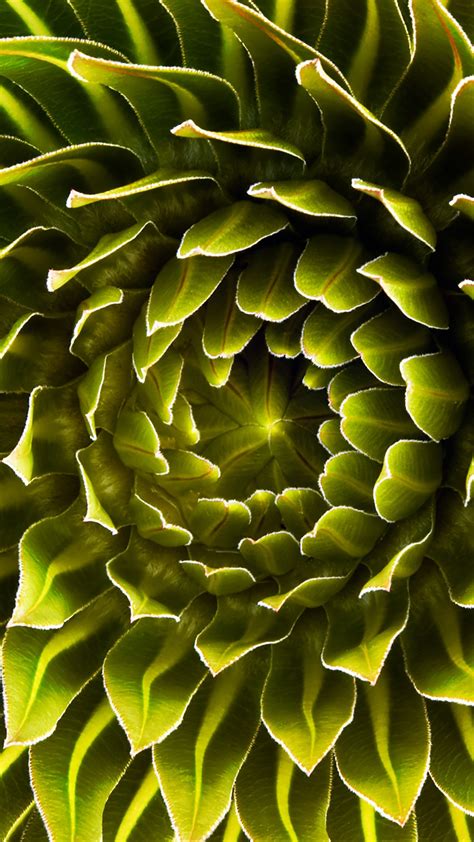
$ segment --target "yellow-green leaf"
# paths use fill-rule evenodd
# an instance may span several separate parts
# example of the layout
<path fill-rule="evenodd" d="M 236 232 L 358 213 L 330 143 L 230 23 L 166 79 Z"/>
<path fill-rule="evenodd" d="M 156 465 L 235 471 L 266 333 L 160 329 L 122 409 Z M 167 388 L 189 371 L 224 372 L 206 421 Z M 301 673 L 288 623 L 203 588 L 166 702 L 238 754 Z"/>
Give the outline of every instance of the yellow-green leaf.
<path fill-rule="evenodd" d="M 181 839 L 206 839 L 229 810 L 235 779 L 253 741 L 260 718 L 260 695 L 267 666 L 267 658 L 255 656 L 251 661 L 240 661 L 215 678 L 208 676 L 192 699 L 179 728 L 153 749 L 154 762 L 163 795 L 174 826 Z"/>
<path fill-rule="evenodd" d="M 328 756 L 309 777 L 296 766 L 285 751 L 261 727 L 256 740 L 244 765 L 238 776 L 236 786 L 236 803 L 240 820 L 248 837 L 256 842 L 265 842 L 269 840 L 290 840 L 294 842 L 329 842 L 325 824 L 330 795 L 331 760 Z"/>
<path fill-rule="evenodd" d="M 346 785 L 384 816 L 403 827 L 413 807 L 428 771 L 429 755 L 429 729 L 424 702 L 417 694 L 404 674 L 403 664 L 397 652 L 389 660 L 375 685 L 360 685 L 353 721 L 341 734 L 336 745 L 336 757 L 339 772 Z"/>
<path fill-rule="evenodd" d="M 270 672 L 266 681 L 262 698 L 262 715 L 265 725 L 276 742 L 283 746 L 293 760 L 306 774 L 310 774 L 335 743 L 342 730 L 352 719 L 355 702 L 355 680 L 341 673 L 325 669 L 321 662 L 321 655 L 326 629 L 323 615 L 317 611 L 307 611 L 297 623 L 289 637 L 273 648 Z"/>

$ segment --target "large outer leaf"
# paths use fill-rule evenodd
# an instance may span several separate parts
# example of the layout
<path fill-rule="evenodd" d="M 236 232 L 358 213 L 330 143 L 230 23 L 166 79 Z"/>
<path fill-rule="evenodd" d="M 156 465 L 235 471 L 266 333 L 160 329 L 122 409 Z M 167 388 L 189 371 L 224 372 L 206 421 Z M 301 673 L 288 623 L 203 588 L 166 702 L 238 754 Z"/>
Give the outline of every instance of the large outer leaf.
<path fill-rule="evenodd" d="M 289 755 L 306 774 L 310 774 L 335 743 L 341 731 L 352 719 L 355 701 L 355 684 L 353 679 L 340 673 L 326 670 L 321 662 L 321 653 L 324 641 L 325 625 L 323 617 L 319 612 L 307 612 L 298 622 L 288 638 L 272 650 L 271 666 L 262 697 L 262 712 L 263 720 L 272 737 L 287 751 Z"/>
<path fill-rule="evenodd" d="M 172 620 L 159 621 L 149 618 L 140 620 L 134 624 L 109 652 L 104 664 L 104 682 L 113 707 L 128 736 L 134 753 L 162 740 L 179 725 L 190 700 L 205 677 L 206 671 L 193 646 L 196 635 L 209 620 L 212 615 L 212 607 L 205 598 L 203 602 L 195 602 L 182 614 L 178 623 Z"/>
<path fill-rule="evenodd" d="M 115 592 L 109 591 L 81 611 L 59 629 L 43 631 L 35 628 L 17 627 L 10 629 L 5 637 L 2 650 L 8 744 L 31 744 L 43 739 L 52 733 L 59 718 L 73 699 L 98 670 L 109 647 L 123 629 L 123 598 Z M 71 654 L 77 659 L 75 669 L 70 670 Z"/>
<path fill-rule="evenodd" d="M 413 812 L 403 827 L 384 817 L 366 800 L 359 798 L 344 785 L 338 775 L 333 775 L 331 801 L 328 813 L 327 827 L 332 842 L 345 842 L 349 838 L 355 842 L 418 842 L 420 837 L 417 832 L 417 824 Z"/>
<path fill-rule="evenodd" d="M 311 842 L 315 839 L 328 842 L 325 821 L 329 800 L 331 761 L 328 756 L 308 778 L 292 761 L 284 751 L 268 735 L 262 726 L 256 740 L 244 765 L 237 778 L 236 799 L 238 814 L 247 835 L 256 842 L 264 842 L 269 839 L 291 840 L 291 842 Z"/>
<path fill-rule="evenodd" d="M 108 798 L 103 814 L 102 830 L 104 842 L 126 842 L 131 839 L 141 842 L 157 837 L 164 842 L 173 842 L 175 837 L 159 787 L 158 779 L 152 764 L 151 752 L 147 751 L 135 757 Z"/>
<path fill-rule="evenodd" d="M 190 703 L 180 728 L 153 748 L 154 762 L 163 795 L 177 833 L 182 840 L 206 839 L 228 811 L 235 779 L 253 741 L 259 722 L 259 699 L 267 664 L 266 657 L 258 657 L 241 661 L 215 678 L 208 677 Z"/>
<path fill-rule="evenodd" d="M 452 603 L 441 575 L 434 565 L 426 562 L 410 583 L 411 607 L 410 621 L 402 638 L 406 659 L 407 671 L 417 690 L 428 698 L 467 704 L 474 704 L 473 678 L 474 674 L 470 653 L 472 649 L 472 620 L 467 609 L 461 608 Z"/>
<path fill-rule="evenodd" d="M 31 773 L 34 790 L 51 839 L 55 842 L 64 840 L 99 839 L 101 834 L 101 817 L 107 798 L 128 765 L 129 759 L 127 741 L 102 690 L 101 682 L 96 681 L 84 690 L 69 709 L 54 734 L 46 741 L 31 749 Z M 101 770 L 101 779 L 97 782 L 97 769 Z"/>
<path fill-rule="evenodd" d="M 59 627 L 74 614 L 109 586 L 103 562 L 117 553 L 123 546 L 123 537 L 113 537 L 97 525 L 83 524 L 82 519 L 83 507 L 76 502 L 64 514 L 40 521 L 24 533 L 20 546 L 20 566 L 21 578 L 15 608 L 10 624 L 43 628 Z"/>
<path fill-rule="evenodd" d="M 404 826 L 426 777 L 429 759 L 429 729 L 424 703 L 410 684 L 403 671 L 400 657 L 397 652 L 389 661 L 375 685 L 371 687 L 364 685 L 359 693 L 353 722 L 342 732 L 336 747 L 336 758 L 339 771 L 346 785 L 371 804 L 383 815 Z"/>
<path fill-rule="evenodd" d="M 432 702 L 428 707 L 432 738 L 430 773 L 432 778 L 440 790 L 458 807 L 474 816 L 474 785 L 471 772 L 474 752 L 473 733 L 473 710 L 465 705 L 436 703 Z"/>
<path fill-rule="evenodd" d="M 374 685 L 382 672 L 386 659 L 397 637 L 406 626 L 409 610 L 408 592 L 406 583 L 399 583 L 389 594 L 381 592 L 371 592 L 356 596 L 359 589 L 359 584 L 355 577 L 344 589 L 333 597 L 326 607 L 328 619 L 328 631 L 322 654 L 322 660 L 325 666 L 335 670 L 341 670 L 369 682 Z"/>
<path fill-rule="evenodd" d="M 470 842 L 474 828 L 474 819 L 457 808 L 447 799 L 441 793 L 428 777 L 416 805 L 416 819 L 419 832 L 419 838 L 434 842 L 439 838 L 453 839 L 453 842 Z"/>
<path fill-rule="evenodd" d="M 382 123 L 332 78 L 325 69 L 320 59 L 314 59 L 299 64 L 297 70 L 297 80 L 315 101 L 320 110 L 324 126 L 323 160 L 331 156 L 331 168 L 338 165 L 348 170 L 348 159 L 357 164 L 361 177 L 370 179 L 380 168 L 388 173 L 390 180 L 397 180 L 404 177 L 409 167 L 409 159 L 408 154 L 402 142 L 394 132 Z"/>

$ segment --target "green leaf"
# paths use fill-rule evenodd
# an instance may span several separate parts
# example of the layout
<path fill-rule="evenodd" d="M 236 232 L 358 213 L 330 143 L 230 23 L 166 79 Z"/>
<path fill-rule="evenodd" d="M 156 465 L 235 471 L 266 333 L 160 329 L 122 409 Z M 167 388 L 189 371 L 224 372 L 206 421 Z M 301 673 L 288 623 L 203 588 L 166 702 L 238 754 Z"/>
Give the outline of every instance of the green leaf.
<path fill-rule="evenodd" d="M 451 96 L 448 128 L 442 144 L 432 162 L 426 175 L 435 189 L 435 198 L 439 201 L 438 212 L 442 224 L 446 224 L 452 221 L 454 215 L 449 203 L 454 191 L 473 194 L 474 190 L 474 184 L 469 166 L 464 157 L 463 151 L 468 140 L 472 109 L 474 100 L 474 81 L 471 74 L 458 83 Z M 456 161 L 454 171 L 452 161 Z"/>
<path fill-rule="evenodd" d="M 5 392 L 29 392 L 37 386 L 59 386 L 75 378 L 83 369 L 82 364 L 67 352 L 72 324 L 71 315 L 54 315 L 45 318 L 38 313 L 24 312 L 23 308 L 13 304 L 1 296 L 0 305 L 9 329 L 10 318 L 13 323 L 6 336 L 0 340 L 0 391 Z"/>
<path fill-rule="evenodd" d="M 373 497 L 373 490 L 375 482 L 379 474 L 379 465 L 364 455 L 353 451 L 340 453 L 328 459 L 324 466 L 324 470 L 319 479 L 320 487 L 325 499 L 333 506 L 348 505 L 371 512 L 374 510 Z"/>
<path fill-rule="evenodd" d="M 436 249 L 436 231 L 428 218 L 425 214 L 419 202 L 397 191 L 358 179 L 352 179 L 352 187 L 379 201 L 402 228 L 426 245 L 432 252 Z"/>
<path fill-rule="evenodd" d="M 11 834 L 14 834 L 15 830 L 32 811 L 34 804 L 28 774 L 28 752 L 23 746 L 11 746 L 0 751 L 0 831 L 5 842 L 12 838 Z"/>
<path fill-rule="evenodd" d="M 409 623 L 402 637 L 407 671 L 417 691 L 428 698 L 472 705 L 474 668 L 468 663 L 472 625 L 468 610 L 452 603 L 441 575 L 435 566 L 427 561 L 411 580 L 410 587 L 411 606 Z"/>
<path fill-rule="evenodd" d="M 87 372 L 78 384 L 77 391 L 82 414 L 90 436 L 93 440 L 97 440 L 97 427 L 102 428 L 113 434 L 115 427 L 117 414 L 132 385 L 131 366 L 131 343 L 127 342 L 112 351 L 96 357 L 89 367 Z"/>
<path fill-rule="evenodd" d="M 313 432 L 306 429 L 296 422 L 283 420 L 274 423 L 270 430 L 269 439 L 270 450 L 281 468 L 286 485 L 303 485 L 314 486 L 317 481 L 317 477 L 321 471 L 325 457 L 324 451 Z"/>
<path fill-rule="evenodd" d="M 76 456 L 87 505 L 87 510 L 84 518 L 85 522 L 95 522 L 114 533 L 121 527 L 130 523 L 129 502 L 132 489 L 133 476 L 130 470 L 125 467 L 114 448 L 112 436 L 103 430 L 91 445 L 77 452 Z"/>
<path fill-rule="evenodd" d="M 289 532 L 285 531 L 271 532 L 256 540 L 249 538 L 243 538 L 239 544 L 239 551 L 252 570 L 262 573 L 278 576 L 286 573 L 296 566 L 300 558 L 299 545 L 297 539 Z"/>
<path fill-rule="evenodd" d="M 79 80 L 106 85 L 122 94 L 138 114 L 154 145 L 159 144 L 174 125 L 184 118 L 193 118 L 199 122 L 210 123 L 210 128 L 217 127 L 221 121 L 232 126 L 238 121 L 238 101 L 236 92 L 228 82 L 220 77 L 187 67 L 163 67 L 126 63 L 108 60 L 99 60 L 77 49 L 71 53 L 68 65 L 71 72 Z"/>
<path fill-rule="evenodd" d="M 308 317 L 303 328 L 301 342 L 303 354 L 314 364 L 322 368 L 329 367 L 335 368 L 356 358 L 358 354 L 351 343 L 351 333 L 373 313 L 365 308 L 358 308 L 342 314 L 330 310 L 320 303 Z"/>
<path fill-rule="evenodd" d="M 406 395 L 406 406 L 409 413 L 419 428 L 436 441 L 452 436 L 461 424 L 466 402 L 469 397 L 469 385 L 458 362 L 450 351 L 441 351 L 431 354 L 409 357 L 401 362 L 400 369 L 407 386 Z"/>
<path fill-rule="evenodd" d="M 329 382 L 327 391 L 330 408 L 335 412 L 339 413 L 342 403 L 347 396 L 379 385 L 379 381 L 366 367 L 359 358 L 353 362 L 345 366 L 336 373 L 332 372 L 332 376 Z"/>
<path fill-rule="evenodd" d="M 282 520 L 287 530 L 300 539 L 307 531 L 313 527 L 315 523 L 327 508 L 325 502 L 319 493 L 314 488 L 298 488 L 287 488 L 276 497 L 276 504 L 281 514 Z"/>
<path fill-rule="evenodd" d="M 166 498 L 151 481 L 137 477 L 135 483 L 134 493 L 130 501 L 130 513 L 140 536 L 150 540 L 162 547 L 181 547 L 190 544 L 192 540 L 192 533 L 182 525 L 183 517 L 179 507 L 173 499 Z"/>
<path fill-rule="evenodd" d="M 47 475 L 34 480 L 27 486 L 19 479 L 11 469 L 4 464 L 0 464 L 0 549 L 6 549 L 15 546 L 20 542 L 23 532 L 32 524 L 48 516 L 58 514 L 71 504 L 77 495 L 77 481 L 75 477 L 51 475 Z"/>
<path fill-rule="evenodd" d="M 293 245 L 285 241 L 276 245 L 261 248 L 250 255 L 246 266 L 239 277 L 236 302 L 239 308 L 243 313 L 252 314 L 267 321 L 276 322 L 281 322 L 300 309 L 306 303 L 304 298 L 295 290 L 293 282 L 293 273 L 297 255 Z"/>
<path fill-rule="evenodd" d="M 404 385 L 404 380 L 400 372 L 400 364 L 407 355 L 430 350 L 430 336 L 428 331 L 422 326 L 405 318 L 396 308 L 391 307 L 384 312 L 375 316 L 355 330 L 351 337 L 352 344 L 359 353 L 365 366 L 381 381 L 391 385 Z"/>
<path fill-rule="evenodd" d="M 242 566 L 242 558 L 239 552 L 227 550 L 213 550 L 197 545 L 193 545 L 193 560 L 181 559 L 180 564 L 187 574 L 202 590 L 217 596 L 224 596 L 234 593 L 238 593 L 251 587 L 256 583 L 256 578 L 246 567 Z"/>
<path fill-rule="evenodd" d="M 241 827 L 235 805 L 235 797 L 232 801 L 230 809 L 225 818 L 210 837 L 207 837 L 213 842 L 244 842 L 245 838 L 246 838 Z"/>
<path fill-rule="evenodd" d="M 172 842 L 175 837 L 161 793 L 158 781 L 151 759 L 150 752 L 144 752 L 134 758 L 109 796 L 103 812 L 102 821 L 102 837 L 105 842 L 125 842 L 131 838 L 142 839 L 151 838 L 155 835 L 164 842 Z"/>
<path fill-rule="evenodd" d="M 103 692 L 102 682 L 96 681 L 86 688 L 71 706 L 50 738 L 31 750 L 31 776 L 36 798 L 48 830 L 48 835 L 53 842 L 59 842 L 64 839 L 97 839 L 101 837 L 102 814 L 107 798 L 122 775 L 129 761 L 127 741 Z M 98 768 L 101 772 L 100 787 L 93 784 Z"/>
<path fill-rule="evenodd" d="M 300 119 L 309 112 L 305 104 L 288 84 L 288 79 L 293 77 L 296 62 L 319 55 L 316 51 L 306 43 L 295 38 L 277 26 L 253 8 L 233 0 L 204 0 L 203 4 L 213 17 L 230 29 L 242 43 L 250 55 L 255 74 L 257 100 L 260 114 L 260 121 L 266 129 L 275 130 L 275 109 L 272 103 L 279 102 L 284 114 L 288 115 L 294 110 Z M 331 63 L 324 59 L 325 64 L 335 70 L 338 76 L 342 75 Z M 285 122 L 280 119 L 277 124 L 278 130 L 285 129 Z"/>
<path fill-rule="evenodd" d="M 409 150 L 424 161 L 441 141 L 448 122 L 451 96 L 456 86 L 472 67 L 472 55 L 468 39 L 457 22 L 442 5 L 431 1 L 427 4 L 422 0 L 414 0 L 411 12 L 415 36 L 415 47 L 409 68 L 386 110 L 386 119 L 398 130 L 402 130 L 402 136 Z M 415 89 L 418 96 L 412 96 Z"/>
<path fill-rule="evenodd" d="M 472 557 L 474 552 L 474 543 L 473 516 L 472 507 L 464 507 L 458 494 L 448 491 L 444 491 L 439 496 L 437 502 L 437 516 L 433 539 L 426 554 L 437 563 L 447 583 L 451 599 L 455 603 L 467 608 L 474 605 L 474 586 L 469 565 L 460 564 L 460 559 L 468 559 Z"/>
<path fill-rule="evenodd" d="M 338 418 L 331 418 L 322 422 L 318 431 L 318 439 L 326 450 L 333 455 L 343 452 L 346 452 L 350 446 L 346 439 L 342 435 L 340 428 L 340 422 Z"/>
<path fill-rule="evenodd" d="M 251 197 L 272 200 L 292 210 L 318 218 L 322 217 L 356 219 L 356 214 L 350 202 L 332 189 L 329 185 L 319 180 L 293 180 L 289 181 L 258 182 L 250 186 L 247 192 Z"/>
<path fill-rule="evenodd" d="M 4 460 L 26 485 L 35 478 L 50 473 L 76 473 L 75 452 L 87 443 L 87 435 L 80 419 L 75 385 L 67 385 L 59 387 L 37 387 L 31 392 L 27 419 L 21 438 L 12 452 Z"/>
<path fill-rule="evenodd" d="M 202 334 L 198 337 L 197 330 L 191 340 L 193 351 L 193 360 L 197 368 L 202 374 L 209 385 L 214 388 L 219 388 L 226 385 L 231 375 L 234 361 L 234 357 L 222 358 L 210 358 L 204 350 L 202 343 Z"/>
<path fill-rule="evenodd" d="M 278 323 L 268 323 L 265 328 L 265 339 L 268 349 L 272 355 L 282 358 L 287 358 L 294 359 L 299 356 L 301 349 L 301 331 L 308 311 L 307 307 L 298 311 L 294 314 L 283 321 Z M 303 382 L 307 388 L 312 388 L 308 383 L 308 369 Z"/>
<path fill-rule="evenodd" d="M 341 431 L 345 438 L 356 448 L 378 462 L 382 462 L 387 449 L 401 438 L 413 437 L 420 433 L 405 409 L 403 390 L 398 389 L 382 388 L 371 388 L 363 391 L 348 395 L 343 401 L 340 408 L 341 420 Z"/>
<path fill-rule="evenodd" d="M 327 820 L 327 828 L 332 842 L 344 842 L 349 838 L 355 842 L 418 842 L 419 838 L 415 816 L 411 814 L 403 827 L 384 817 L 367 801 L 360 798 L 348 789 L 341 780 L 338 774 L 334 774 L 332 782 L 331 799 Z"/>
<path fill-rule="evenodd" d="M 108 654 L 104 663 L 104 683 L 112 706 L 129 739 L 133 755 L 155 743 L 160 742 L 179 726 L 190 701 L 206 675 L 206 669 L 196 652 L 193 645 L 196 636 L 212 617 L 213 600 L 205 597 L 195 601 L 183 612 L 179 621 L 147 618 L 137 621 L 115 645 Z"/>
<path fill-rule="evenodd" d="M 345 575 L 354 565 L 355 560 L 364 556 L 371 550 L 387 526 L 377 516 L 346 506 L 339 506 L 331 509 L 323 514 L 315 525 L 313 530 L 302 537 L 301 542 L 301 549 L 303 553 L 321 562 L 327 562 L 334 566 L 331 571 L 333 576 L 340 570 Z"/>
<path fill-rule="evenodd" d="M 99 241 L 90 254 L 85 257 L 81 262 L 70 268 L 64 269 L 51 269 L 48 274 L 47 287 L 50 292 L 54 292 L 66 284 L 78 275 L 82 270 L 87 269 L 104 259 L 114 254 L 139 237 L 143 230 L 147 227 L 148 223 L 142 224 L 138 223 L 118 233 L 105 234 Z"/>
<path fill-rule="evenodd" d="M 361 590 L 361 596 L 371 591 L 377 590 L 390 591 L 394 580 L 401 579 L 411 576 L 420 566 L 432 542 L 434 525 L 434 510 L 433 501 L 429 501 L 413 515 L 391 526 L 385 535 L 364 560 L 364 564 L 369 567 L 372 575 Z"/>
<path fill-rule="evenodd" d="M 170 467 L 160 451 L 160 441 L 152 422 L 148 415 L 142 411 L 135 411 L 124 408 L 119 414 L 113 439 L 113 444 L 123 463 L 129 468 L 155 474 L 166 474 Z"/>
<path fill-rule="evenodd" d="M 466 281 L 462 281 L 459 285 L 460 289 L 465 293 L 472 299 L 474 299 L 474 281 L 468 280 L 464 280 Z"/>
<path fill-rule="evenodd" d="M 133 322 L 133 304 L 142 298 L 142 292 L 135 293 L 110 286 L 102 286 L 93 292 L 91 296 L 83 300 L 77 308 L 74 329 L 70 344 L 70 351 L 90 365 L 97 355 L 110 349 L 111 345 L 119 344 L 121 340 L 128 339 Z M 110 345 L 98 331 L 99 322 L 101 327 L 106 324 L 112 330 L 113 340 Z M 132 315 L 127 312 L 132 308 Z"/>
<path fill-rule="evenodd" d="M 124 4 L 116 1 L 108 4 L 102 13 L 97 13 L 86 0 L 71 0 L 70 4 L 91 39 L 107 43 L 112 42 L 114 47 L 144 64 L 158 64 L 162 44 L 166 44 L 173 35 L 172 26 L 163 10 L 145 0 L 133 0 Z M 160 38 L 155 37 L 159 32 Z"/>
<path fill-rule="evenodd" d="M 181 171 L 163 168 L 137 180 L 102 192 L 90 193 L 84 193 L 73 189 L 68 196 L 67 203 L 68 208 L 76 208 L 95 203 L 105 201 L 121 200 L 164 187 L 172 186 L 185 182 L 207 180 L 215 181 L 212 175 L 200 170 Z"/>
<path fill-rule="evenodd" d="M 370 179 L 377 176 L 380 171 L 390 174 L 390 178 L 399 183 L 406 176 L 410 163 L 408 153 L 402 141 L 393 131 L 381 122 L 328 74 L 320 59 L 313 59 L 299 64 L 296 71 L 297 81 L 315 101 L 320 111 L 324 126 L 323 165 L 329 152 L 331 158 L 330 169 L 340 164 L 342 171 L 357 167 L 362 178 Z"/>
<path fill-rule="evenodd" d="M 31 626 L 44 629 L 57 628 L 109 586 L 103 561 L 116 555 L 124 545 L 122 536 L 114 537 L 97 525 L 83 523 L 83 504 L 77 501 L 62 514 L 42 520 L 24 532 L 20 545 L 20 582 L 14 611 L 9 625 Z"/>
<path fill-rule="evenodd" d="M 390 594 L 381 591 L 369 592 L 358 596 L 360 589 L 360 582 L 357 577 L 351 580 L 345 588 L 334 596 L 325 606 L 328 619 L 328 631 L 322 655 L 323 664 L 329 668 L 346 672 L 373 685 L 377 682 L 394 641 L 406 626 L 409 610 L 408 589 L 406 583 L 399 583 L 393 586 Z"/>
<path fill-rule="evenodd" d="M 474 219 L 474 197 L 463 194 L 458 194 L 453 197 L 449 203 L 451 206 L 465 214 L 471 219 Z"/>
<path fill-rule="evenodd" d="M 172 547 L 160 547 L 158 552 L 156 545 L 140 537 L 136 532 L 132 531 L 129 543 L 125 550 L 107 563 L 107 572 L 110 579 L 125 595 L 130 602 L 131 621 L 146 617 L 163 617 L 178 620 L 181 613 L 202 589 L 196 586 L 183 572 L 179 563 L 183 553 Z"/>
<path fill-rule="evenodd" d="M 379 516 L 389 521 L 401 520 L 415 513 L 435 492 L 442 480 L 442 453 L 439 443 L 401 440 L 389 447 L 385 454 L 383 466 L 374 488 L 374 501 Z"/>
<path fill-rule="evenodd" d="M 337 313 L 349 311 L 372 300 L 377 294 L 376 288 L 356 271 L 360 262 L 361 246 L 357 239 L 332 234 L 317 234 L 310 238 L 298 262 L 295 273 L 295 286 L 298 292 L 307 298 L 321 301 L 326 307 Z"/>
<path fill-rule="evenodd" d="M 229 358 L 242 351 L 258 330 L 261 324 L 261 320 L 241 311 L 236 303 L 236 284 L 233 278 L 226 277 L 207 303 L 202 340 L 203 349 L 206 355 L 212 358 L 222 357 Z"/>
<path fill-rule="evenodd" d="M 321 663 L 321 655 L 326 629 L 323 615 L 315 611 L 307 611 L 297 623 L 289 637 L 272 649 L 271 666 L 262 697 L 262 715 L 264 723 L 274 740 L 286 750 L 291 758 L 306 774 L 310 774 L 335 743 L 342 730 L 352 719 L 355 702 L 355 681 L 339 672 L 326 670 Z"/>
<path fill-rule="evenodd" d="M 260 489 L 252 493 L 245 501 L 251 512 L 251 523 L 249 533 L 252 537 L 256 538 L 261 537 L 271 531 L 274 531 L 281 527 L 281 517 L 280 512 L 276 504 L 276 496 L 274 492 Z"/>
<path fill-rule="evenodd" d="M 207 498 L 201 497 L 195 504 L 191 513 L 189 522 L 191 530 L 196 538 L 210 547 L 219 547 L 223 549 L 233 549 L 250 524 L 251 514 L 249 508 L 242 502 L 235 500 L 227 500 L 219 498 Z"/>
<path fill-rule="evenodd" d="M 235 662 L 256 648 L 280 641 L 287 637 L 302 610 L 300 606 L 287 605 L 278 614 L 256 603 L 268 590 L 268 586 L 257 586 L 236 596 L 232 595 L 218 597 L 218 605 L 216 614 L 210 623 L 196 638 L 196 648 L 214 676 L 227 669 Z"/>
<path fill-rule="evenodd" d="M 367 263 L 358 269 L 361 274 L 372 279 L 379 284 L 386 294 L 407 317 L 419 323 L 433 328 L 444 329 L 448 328 L 448 315 L 442 294 L 433 275 L 422 268 L 410 258 L 394 253 L 388 253 Z"/>
<path fill-rule="evenodd" d="M 37 806 L 32 801 L 32 811 L 26 818 L 24 825 L 24 829 L 21 836 L 21 842 L 48 842 L 48 834 L 42 818 Z"/>
<path fill-rule="evenodd" d="M 474 819 L 457 808 L 442 794 L 428 776 L 416 805 L 416 819 L 419 832 L 419 838 L 434 842 L 439 839 L 451 839 L 455 842 L 470 842 L 474 828 Z"/>
<path fill-rule="evenodd" d="M 181 355 L 170 348 L 152 367 L 147 370 L 145 381 L 140 390 L 146 401 L 150 410 L 158 415 L 163 424 L 170 425 L 174 423 L 174 406 L 178 397 L 183 365 L 183 359 Z"/>
<path fill-rule="evenodd" d="M 206 255 L 210 257 L 227 256 L 246 249 L 285 228 L 288 224 L 285 216 L 273 207 L 259 207 L 256 203 L 244 200 L 219 209 L 202 219 L 185 232 L 177 253 L 178 258 L 192 257 L 198 255 Z"/>
<path fill-rule="evenodd" d="M 256 475 L 267 463 L 269 459 L 267 440 L 267 431 L 259 425 L 248 424 L 246 425 L 220 434 L 203 449 L 203 454 L 214 462 L 218 464 L 221 472 L 221 478 L 212 492 L 220 496 L 229 497 L 234 494 L 237 487 L 243 495 L 256 487 L 249 488 Z"/>
<path fill-rule="evenodd" d="M 172 842 L 175 838 L 162 796 L 159 790 L 159 785 L 149 752 L 144 752 L 134 758 L 110 795 L 104 808 L 102 822 L 102 837 L 105 842 L 126 842 L 131 839 L 143 840 L 157 837 L 162 842 Z"/>
<path fill-rule="evenodd" d="M 309 777 L 295 765 L 286 752 L 270 738 L 264 729 L 260 728 L 257 738 L 243 767 L 238 776 L 236 786 L 236 803 L 240 820 L 248 837 L 256 842 L 264 842 L 269 839 L 307 842 L 317 839 L 325 842 L 329 840 L 325 825 L 330 796 L 331 761 L 327 757 Z"/>
<path fill-rule="evenodd" d="M 473 716 L 472 709 L 464 705 L 429 702 L 428 709 L 432 740 L 430 767 L 430 775 L 436 785 L 446 797 L 462 810 L 472 815 L 474 814 L 474 788 L 472 776 L 473 732 Z"/>
<path fill-rule="evenodd" d="M 172 325 L 178 325 L 200 308 L 216 289 L 233 262 L 232 257 L 210 257 L 200 254 L 183 260 L 172 258 L 160 271 L 152 288 L 146 312 L 147 334 L 152 335 L 157 329 Z"/>
<path fill-rule="evenodd" d="M 9 38 L 3 40 L 0 49 L 1 74 L 28 92 L 43 108 L 43 122 L 48 126 L 47 115 L 60 132 L 72 144 L 111 140 L 135 150 L 140 154 L 149 153 L 146 142 L 130 109 L 123 103 L 119 103 L 108 90 L 80 82 L 69 73 L 68 60 L 72 50 L 86 47 L 90 52 L 99 57 L 120 58 L 120 54 L 106 46 L 68 38 L 58 38 L 43 34 L 41 38 L 34 37 Z"/>
<path fill-rule="evenodd" d="M 322 52 L 333 60 L 346 76 L 357 99 L 378 113 L 383 110 L 383 106 L 402 76 L 410 60 L 410 45 L 409 36 L 397 3 L 392 0 L 382 0 L 382 2 L 369 2 L 363 5 L 356 17 L 350 14 L 351 7 L 343 1 L 332 0 L 329 13 L 325 16 L 319 39 L 318 45 Z"/>
<path fill-rule="evenodd" d="M 146 376 L 148 371 L 155 363 L 159 361 L 180 333 L 182 328 L 182 323 L 169 325 L 156 329 L 152 336 L 147 333 L 146 307 L 145 306 L 136 321 L 133 331 L 133 364 L 136 375 L 140 383 L 145 382 Z"/>
<path fill-rule="evenodd" d="M 254 656 L 251 661 L 247 660 L 234 665 L 216 678 L 208 677 L 192 699 L 179 728 L 153 749 L 154 762 L 163 795 L 176 832 L 184 839 L 206 839 L 228 811 L 235 779 L 248 752 L 257 730 L 260 717 L 259 701 L 267 664 L 267 658 Z"/>
<path fill-rule="evenodd" d="M 304 163 L 304 156 L 297 146 L 277 136 L 270 131 L 261 128 L 233 131 L 213 131 L 200 127 L 192 120 L 187 120 L 172 129 L 172 133 L 178 137 L 193 138 L 204 138 L 211 141 L 216 141 L 238 146 L 282 153 L 296 158 Z"/>
<path fill-rule="evenodd" d="M 285 575 L 281 575 L 278 580 L 278 593 L 260 599 L 258 604 L 279 613 L 283 607 L 298 606 L 309 608 L 319 607 L 324 604 L 345 585 L 349 577 L 351 570 L 347 568 L 334 572 L 329 565 L 323 565 L 322 569 L 315 568 L 314 562 L 306 559 L 300 559 L 296 567 Z"/>
<path fill-rule="evenodd" d="M 378 812 L 400 825 L 404 825 L 413 807 L 426 776 L 429 762 L 429 728 L 424 704 L 405 676 L 401 659 L 392 656 L 374 686 L 360 685 L 353 722 L 341 733 L 336 746 L 336 759 L 339 772 L 346 785 L 360 797 L 373 805 Z"/>
<path fill-rule="evenodd" d="M 208 459 L 186 450 L 172 450 L 166 449 L 163 454 L 169 463 L 169 473 L 158 476 L 160 485 L 172 493 L 178 493 L 183 489 L 202 490 L 208 486 L 213 484 L 220 478 L 220 468 Z"/>
<path fill-rule="evenodd" d="M 14 627 L 8 630 L 3 643 L 3 674 L 5 689 L 7 733 L 7 744 L 31 744 L 43 739 L 52 733 L 58 720 L 73 699 L 99 668 L 110 645 L 120 633 L 123 627 L 123 597 L 110 589 L 64 624 L 60 629 L 46 630 L 23 627 Z M 74 669 L 70 670 L 71 658 L 74 658 Z"/>

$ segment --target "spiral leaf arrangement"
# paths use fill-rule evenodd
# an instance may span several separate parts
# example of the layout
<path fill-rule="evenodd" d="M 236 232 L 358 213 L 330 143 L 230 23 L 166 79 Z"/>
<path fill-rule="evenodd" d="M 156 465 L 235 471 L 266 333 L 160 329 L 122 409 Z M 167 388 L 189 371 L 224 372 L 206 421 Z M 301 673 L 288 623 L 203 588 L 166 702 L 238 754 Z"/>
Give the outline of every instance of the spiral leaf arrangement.
<path fill-rule="evenodd" d="M 474 805 L 471 770 L 473 681 L 469 610 L 473 603 L 473 416 L 469 398 L 474 372 L 472 225 L 474 214 L 472 33 L 474 13 L 464 0 L 255 0 L 5 0 L 0 9 L 0 419 L 0 555 L 5 743 L 0 759 L 0 838 L 13 842 L 138 842 L 142 840 L 293 842 L 468 842 Z"/>

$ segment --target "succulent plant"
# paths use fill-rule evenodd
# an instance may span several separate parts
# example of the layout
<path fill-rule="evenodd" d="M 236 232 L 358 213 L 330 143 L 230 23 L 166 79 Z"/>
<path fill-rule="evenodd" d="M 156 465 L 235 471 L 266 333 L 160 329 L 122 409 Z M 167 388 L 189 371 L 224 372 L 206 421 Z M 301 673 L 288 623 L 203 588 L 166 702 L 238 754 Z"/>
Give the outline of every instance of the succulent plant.
<path fill-rule="evenodd" d="M 0 760 L 0 838 L 12 842 L 240 841 L 247 837 L 256 842 L 468 842 L 474 806 L 471 767 L 474 687 L 471 608 L 474 554 L 472 385 L 474 368 L 472 223 L 474 212 L 472 31 L 474 12 L 467 0 L 90 0 L 6 0 L 0 6 L 0 422 L 0 558 L 5 744 Z"/>

